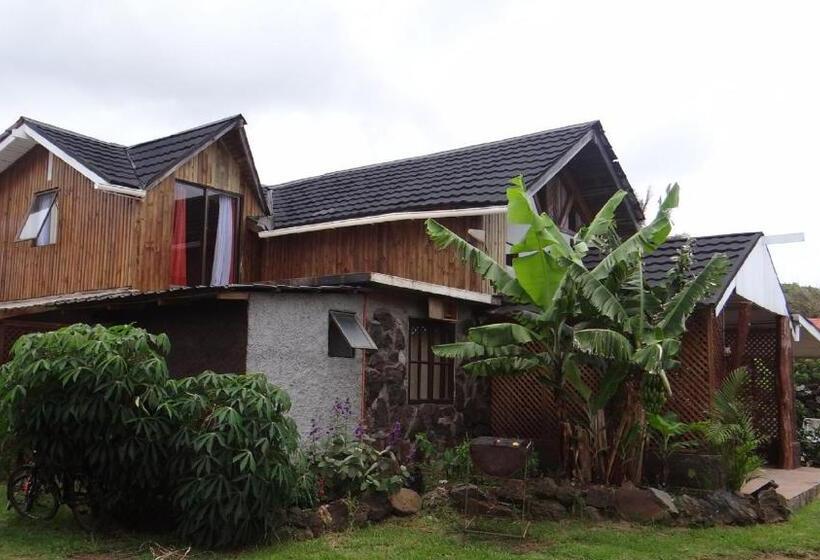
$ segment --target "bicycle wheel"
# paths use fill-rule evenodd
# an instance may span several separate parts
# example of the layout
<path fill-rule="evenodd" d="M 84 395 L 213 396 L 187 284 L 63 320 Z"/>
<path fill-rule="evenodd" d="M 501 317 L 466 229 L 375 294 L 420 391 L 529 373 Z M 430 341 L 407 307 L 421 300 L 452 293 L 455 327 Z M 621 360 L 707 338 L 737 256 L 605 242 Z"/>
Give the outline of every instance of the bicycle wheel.
<path fill-rule="evenodd" d="M 7 486 L 7 498 L 11 505 L 18 514 L 24 517 L 37 520 L 45 520 L 52 519 L 56 514 L 60 504 L 56 485 L 52 479 L 32 466 L 25 466 L 16 470 L 9 478 Z"/>
<path fill-rule="evenodd" d="M 70 486 L 67 490 L 67 502 L 78 525 L 87 532 L 94 532 L 100 529 L 100 517 L 92 499 L 88 481 L 84 475 L 72 477 L 70 482 Z"/>

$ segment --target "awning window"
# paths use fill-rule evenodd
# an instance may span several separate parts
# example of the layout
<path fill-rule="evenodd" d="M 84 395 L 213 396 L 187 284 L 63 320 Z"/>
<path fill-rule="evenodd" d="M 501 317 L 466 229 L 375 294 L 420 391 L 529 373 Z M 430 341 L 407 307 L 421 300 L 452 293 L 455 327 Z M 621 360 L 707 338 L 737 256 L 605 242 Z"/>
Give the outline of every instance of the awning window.
<path fill-rule="evenodd" d="M 342 311 L 330 311 L 329 324 L 328 354 L 333 357 L 353 357 L 354 349 L 373 350 L 378 348 L 359 321 L 355 313 Z"/>

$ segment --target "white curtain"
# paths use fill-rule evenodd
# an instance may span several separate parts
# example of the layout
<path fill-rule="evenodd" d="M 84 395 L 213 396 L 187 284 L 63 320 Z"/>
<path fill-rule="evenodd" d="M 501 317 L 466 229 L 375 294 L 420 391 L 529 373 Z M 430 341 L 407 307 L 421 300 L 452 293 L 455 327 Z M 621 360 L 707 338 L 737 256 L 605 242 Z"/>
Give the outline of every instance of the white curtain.
<path fill-rule="evenodd" d="M 233 198 L 223 195 L 218 195 L 218 217 L 211 280 L 210 286 L 228 285 L 231 280 L 231 273 L 234 267 L 233 259 L 235 240 L 235 227 L 234 223 L 235 217 Z"/>

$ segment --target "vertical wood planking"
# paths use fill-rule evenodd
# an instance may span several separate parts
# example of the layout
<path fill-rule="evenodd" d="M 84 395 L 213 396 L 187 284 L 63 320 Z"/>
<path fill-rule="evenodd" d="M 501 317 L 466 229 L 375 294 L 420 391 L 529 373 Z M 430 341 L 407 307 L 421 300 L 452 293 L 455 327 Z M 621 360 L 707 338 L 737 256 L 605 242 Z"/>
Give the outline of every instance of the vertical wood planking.
<path fill-rule="evenodd" d="M 410 220 L 319 231 L 261 240 L 260 280 L 271 281 L 366 272 L 378 272 L 441 285 L 489 293 L 490 287 L 460 260 L 452 249 L 438 250 L 427 236 L 422 220 Z M 485 226 L 485 216 L 441 219 L 442 224 L 466 239 L 468 228 L 481 228 Z M 502 214 L 500 220 L 492 221 L 492 234 L 488 230 L 489 237 L 506 236 L 506 226 Z M 501 254 L 503 242 L 492 238 L 488 242 L 496 253 Z"/>
<path fill-rule="evenodd" d="M 133 222 L 139 210 L 140 201 L 95 190 L 92 182 L 57 157 L 53 157 L 52 180 L 48 181 L 48 153 L 43 147 L 36 147 L 0 175 L 0 300 L 12 300 L 83 291 L 127 287 L 133 284 L 134 267 L 129 264 L 135 245 Z M 35 248 L 31 242 L 17 242 L 16 237 L 27 216 L 35 192 L 58 188 L 58 207 L 57 244 Z"/>

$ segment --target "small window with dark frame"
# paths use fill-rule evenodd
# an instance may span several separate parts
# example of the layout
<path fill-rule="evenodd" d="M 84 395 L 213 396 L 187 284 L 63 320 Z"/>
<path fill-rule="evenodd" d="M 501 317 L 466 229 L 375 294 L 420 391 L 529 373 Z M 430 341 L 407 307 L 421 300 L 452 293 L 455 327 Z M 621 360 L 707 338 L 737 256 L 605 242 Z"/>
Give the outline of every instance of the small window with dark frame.
<path fill-rule="evenodd" d="M 42 246 L 54 244 L 57 240 L 57 220 L 58 216 L 57 191 L 53 190 L 36 193 L 25 222 L 18 236 L 18 241 L 33 241 L 35 246 Z"/>
<path fill-rule="evenodd" d="M 412 404 L 421 403 L 452 403 L 453 399 L 454 377 L 454 360 L 441 358 L 433 354 L 432 349 L 435 345 L 451 343 L 455 341 L 455 325 L 451 322 L 431 320 L 410 319 L 409 356 L 408 402 Z"/>
<path fill-rule="evenodd" d="M 328 356 L 333 357 L 354 358 L 356 349 L 371 350 L 376 350 L 377 347 L 358 319 L 356 313 L 344 311 L 330 311 L 328 319 Z"/>

